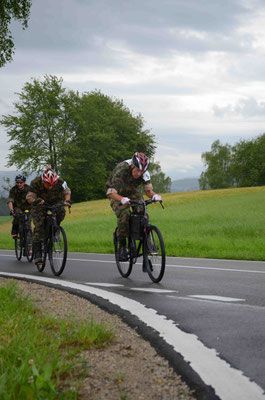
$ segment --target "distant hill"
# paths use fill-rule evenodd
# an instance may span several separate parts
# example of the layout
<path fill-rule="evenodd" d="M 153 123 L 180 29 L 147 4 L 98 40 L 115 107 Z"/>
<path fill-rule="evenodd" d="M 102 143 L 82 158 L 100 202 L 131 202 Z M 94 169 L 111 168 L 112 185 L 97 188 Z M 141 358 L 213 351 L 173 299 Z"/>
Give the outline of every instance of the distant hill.
<path fill-rule="evenodd" d="M 172 181 L 171 188 L 171 192 L 175 192 L 192 191 L 200 190 L 198 178 L 183 178 L 185 179 L 176 180 Z"/>

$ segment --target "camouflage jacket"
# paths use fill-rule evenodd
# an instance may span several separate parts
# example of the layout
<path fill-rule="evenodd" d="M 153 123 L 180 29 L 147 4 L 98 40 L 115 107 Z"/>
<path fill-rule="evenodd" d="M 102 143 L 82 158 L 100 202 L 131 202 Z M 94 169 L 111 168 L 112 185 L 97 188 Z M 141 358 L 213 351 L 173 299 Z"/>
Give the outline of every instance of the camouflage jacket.
<path fill-rule="evenodd" d="M 19 190 L 17 186 L 16 185 L 10 189 L 9 194 L 8 201 L 6 202 L 12 202 L 14 207 L 18 207 L 19 208 L 23 211 L 30 208 L 30 206 L 26 199 L 27 193 L 29 192 L 30 186 L 26 184 L 25 184 L 23 190 Z"/>
<path fill-rule="evenodd" d="M 58 202 L 63 201 L 65 198 L 65 194 L 71 192 L 69 188 L 67 187 L 67 183 L 59 177 L 57 184 L 50 189 L 46 189 L 46 188 L 43 183 L 41 176 L 39 176 L 34 179 L 31 182 L 29 190 L 29 197 L 32 193 L 36 199 L 39 198 L 43 199 L 46 202 L 50 204 L 54 204 Z"/>
<path fill-rule="evenodd" d="M 144 186 L 144 191 L 146 192 L 152 189 L 152 185 L 150 181 L 150 174 L 146 171 L 139 179 L 134 179 L 132 175 L 131 160 L 127 160 L 122 162 L 117 165 L 109 176 L 106 185 L 107 192 L 105 193 L 108 195 L 112 193 L 117 193 L 121 196 L 126 197 L 131 197 L 139 194 L 140 192 L 139 187 L 142 183 Z"/>

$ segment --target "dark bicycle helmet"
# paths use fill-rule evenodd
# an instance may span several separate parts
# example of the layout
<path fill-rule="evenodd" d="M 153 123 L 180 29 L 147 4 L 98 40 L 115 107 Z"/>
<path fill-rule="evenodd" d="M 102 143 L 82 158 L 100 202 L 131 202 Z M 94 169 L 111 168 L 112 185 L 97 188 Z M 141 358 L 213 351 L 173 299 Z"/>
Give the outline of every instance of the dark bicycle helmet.
<path fill-rule="evenodd" d="M 54 170 L 50 167 L 48 166 L 45 171 L 42 175 L 42 179 L 43 183 L 45 183 L 50 186 L 52 186 L 56 185 L 58 180 L 58 176 Z"/>
<path fill-rule="evenodd" d="M 18 183 L 25 182 L 26 181 L 26 177 L 20 174 L 15 177 L 15 182 Z"/>
<path fill-rule="evenodd" d="M 133 165 L 140 170 L 144 172 L 147 171 L 149 164 L 149 160 L 146 155 L 142 154 L 144 153 L 136 152 L 133 156 L 132 161 Z"/>

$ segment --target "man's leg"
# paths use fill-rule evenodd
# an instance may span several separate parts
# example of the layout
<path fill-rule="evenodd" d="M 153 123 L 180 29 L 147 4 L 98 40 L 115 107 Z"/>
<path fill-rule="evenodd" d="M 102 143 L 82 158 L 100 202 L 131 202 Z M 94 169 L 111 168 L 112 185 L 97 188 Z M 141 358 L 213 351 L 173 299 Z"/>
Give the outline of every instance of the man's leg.
<path fill-rule="evenodd" d="M 12 224 L 11 235 L 13 239 L 16 239 L 18 235 L 19 225 L 19 223 L 15 220 L 15 216 L 12 222 Z"/>
<path fill-rule="evenodd" d="M 111 206 L 117 217 L 117 233 L 119 244 L 119 257 L 120 261 L 127 261 L 128 257 L 128 252 L 126 246 L 126 239 L 129 235 L 129 217 L 130 219 L 129 206 L 127 205 L 120 205 L 120 202 L 116 201 L 111 202 Z"/>
<path fill-rule="evenodd" d="M 41 262 L 42 260 L 42 243 L 44 239 L 45 233 L 44 218 L 45 220 L 45 210 L 39 206 L 34 206 L 36 207 L 32 207 L 32 216 L 34 224 L 33 241 L 34 255 L 34 259 L 35 263 Z"/>
<path fill-rule="evenodd" d="M 19 224 L 21 216 L 15 215 L 12 222 L 11 236 L 15 239 L 17 238 L 19 229 Z M 22 210 L 20 208 L 16 207 L 14 209 L 15 214 L 18 213 L 22 214 Z"/>
<path fill-rule="evenodd" d="M 62 204 L 62 202 L 58 203 L 57 202 L 56 206 L 60 206 L 62 207 L 58 207 L 56 211 L 57 218 L 57 222 L 60 226 L 60 223 L 64 220 L 66 212 L 65 208 Z"/>

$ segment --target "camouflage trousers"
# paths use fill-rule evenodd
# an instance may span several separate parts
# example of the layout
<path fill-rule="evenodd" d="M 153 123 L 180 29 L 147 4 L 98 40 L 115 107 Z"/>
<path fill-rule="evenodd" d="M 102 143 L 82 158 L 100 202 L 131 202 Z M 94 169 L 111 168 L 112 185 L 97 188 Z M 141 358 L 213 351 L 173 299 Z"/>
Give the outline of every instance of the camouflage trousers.
<path fill-rule="evenodd" d="M 16 225 L 18 226 L 21 220 L 22 222 L 23 220 L 23 216 L 21 215 L 16 215 L 13 217 L 12 224 L 12 225 Z M 14 210 L 15 214 L 23 214 L 25 210 L 22 210 L 22 209 L 18 207 L 14 207 Z M 31 222 L 31 214 L 29 214 L 29 219 Z"/>
<path fill-rule="evenodd" d="M 46 214 L 47 212 L 44 207 L 40 206 L 32 206 L 31 212 L 34 224 L 33 238 L 33 242 L 39 242 L 44 240 L 46 229 L 45 223 L 46 219 Z M 65 208 L 63 205 L 63 202 L 59 201 L 61 202 L 56 203 L 57 206 L 62 204 L 62 207 L 58 207 L 56 211 L 57 213 L 57 221 L 59 225 L 62 222 L 64 218 L 66 213 Z"/>
<path fill-rule="evenodd" d="M 115 200 L 111 200 L 110 205 L 114 212 L 117 217 L 117 234 L 120 239 L 125 238 L 129 236 L 129 229 L 130 211 L 130 207 L 128 204 L 122 205 L 119 201 Z M 139 194 L 140 195 L 130 196 L 130 198 L 136 201 L 138 201 L 142 200 L 142 196 Z"/>

